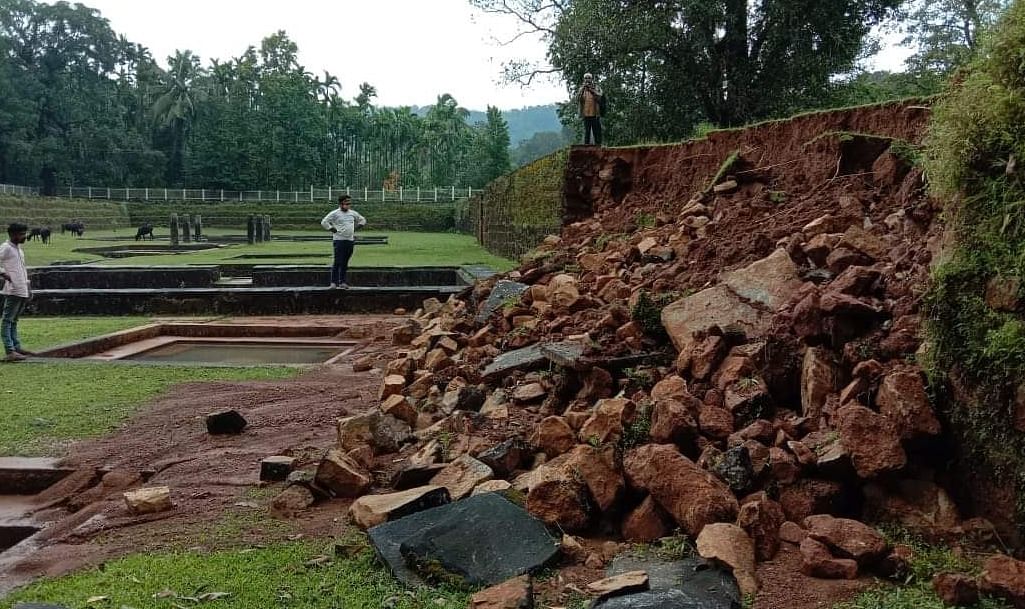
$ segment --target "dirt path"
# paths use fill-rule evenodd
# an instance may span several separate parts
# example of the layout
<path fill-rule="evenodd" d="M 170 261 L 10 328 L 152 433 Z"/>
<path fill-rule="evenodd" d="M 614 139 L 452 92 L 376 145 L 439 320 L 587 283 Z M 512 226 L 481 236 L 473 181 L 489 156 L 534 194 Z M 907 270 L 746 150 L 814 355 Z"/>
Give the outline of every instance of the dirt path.
<path fill-rule="evenodd" d="M 336 418 L 374 407 L 383 374 L 379 369 L 354 374 L 351 362 L 369 355 L 385 363 L 394 350 L 389 339 L 397 318 L 385 316 L 340 318 L 351 330 L 347 333 L 365 343 L 336 365 L 318 367 L 292 380 L 180 384 L 144 406 L 113 435 L 72 445 L 64 464 L 82 470 L 40 497 L 40 518 L 52 523 L 41 536 L 42 547 L 22 552 L 7 552 L 0 561 L 0 593 L 42 576 L 56 576 L 126 554 L 172 547 L 209 547 L 249 541 L 262 543 L 294 535 L 331 536 L 344 529 L 345 506 L 343 502 L 327 502 L 308 511 L 298 521 L 273 521 L 267 506 L 275 490 L 259 491 L 259 461 L 266 456 L 286 454 L 300 458 L 300 466 L 315 463 L 336 438 Z M 149 485 L 168 485 L 172 490 L 173 512 L 143 517 L 129 515 L 121 497 L 124 488 L 139 483 L 141 474 Z M 250 424 L 239 436 L 211 436 L 206 433 L 204 415 L 225 408 L 238 409 Z M 217 523 L 234 520 L 230 536 L 217 534 Z M 111 471 L 102 484 L 95 484 L 94 469 Z"/>

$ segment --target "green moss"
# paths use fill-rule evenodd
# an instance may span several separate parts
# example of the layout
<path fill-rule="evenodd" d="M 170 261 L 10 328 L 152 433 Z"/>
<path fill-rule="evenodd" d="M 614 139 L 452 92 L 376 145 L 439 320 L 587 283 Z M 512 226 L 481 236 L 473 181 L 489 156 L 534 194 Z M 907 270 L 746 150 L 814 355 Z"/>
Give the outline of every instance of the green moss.
<path fill-rule="evenodd" d="M 716 173 L 709 182 L 704 191 L 706 193 L 711 191 L 733 167 L 736 164 L 740 157 L 740 150 L 734 150 L 724 161 Z"/>
<path fill-rule="evenodd" d="M 662 309 L 683 296 L 677 292 L 672 292 L 655 295 L 643 290 L 631 312 L 631 318 L 639 324 L 647 335 L 657 338 L 667 338 L 661 319 Z"/>
<path fill-rule="evenodd" d="M 635 222 L 638 228 L 651 228 L 655 226 L 656 222 L 656 218 L 651 214 L 643 212 L 638 212 L 635 218 Z"/>
<path fill-rule="evenodd" d="M 945 418 L 960 448 L 964 472 L 1016 490 L 1019 528 L 1025 534 L 1025 437 L 1012 425 L 1012 397 L 1025 372 L 1025 325 L 1019 315 L 990 309 L 985 302 L 986 283 L 993 277 L 1025 277 L 1025 191 L 1015 159 L 1025 159 L 1025 93 L 1021 71 L 1021 49 L 1025 43 L 1025 2 L 1014 2 L 979 57 L 935 106 L 924 156 L 933 194 L 947 201 L 944 215 L 957 243 L 934 273 L 932 286 L 926 297 L 929 376 Z M 961 388 L 956 398 L 950 388 L 953 383 Z"/>

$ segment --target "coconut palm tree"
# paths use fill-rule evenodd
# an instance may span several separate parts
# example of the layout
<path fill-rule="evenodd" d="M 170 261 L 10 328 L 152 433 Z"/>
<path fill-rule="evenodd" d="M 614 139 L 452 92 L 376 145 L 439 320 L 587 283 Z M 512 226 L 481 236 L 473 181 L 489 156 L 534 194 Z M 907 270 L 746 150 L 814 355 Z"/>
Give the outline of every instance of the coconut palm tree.
<path fill-rule="evenodd" d="M 180 183 L 182 173 L 187 137 L 196 113 L 196 93 L 193 86 L 201 71 L 199 58 L 190 51 L 176 51 L 174 56 L 169 57 L 169 70 L 163 74 L 163 91 L 154 104 L 152 110 L 153 121 L 158 128 L 169 132 L 171 147 L 170 161 L 168 168 L 168 182 L 172 184 Z"/>

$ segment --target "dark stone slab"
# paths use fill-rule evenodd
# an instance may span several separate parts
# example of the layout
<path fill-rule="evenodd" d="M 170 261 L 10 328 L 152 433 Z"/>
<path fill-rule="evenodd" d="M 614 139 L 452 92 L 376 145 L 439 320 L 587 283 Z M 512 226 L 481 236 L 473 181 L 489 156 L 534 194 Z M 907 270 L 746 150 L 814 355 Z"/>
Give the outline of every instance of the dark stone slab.
<path fill-rule="evenodd" d="M 483 375 L 486 379 L 497 377 L 516 370 L 525 369 L 539 366 L 546 361 L 540 345 L 533 345 L 498 355 L 484 370 Z"/>
<path fill-rule="evenodd" d="M 542 353 L 547 359 L 556 365 L 577 370 L 583 370 L 590 367 L 589 363 L 583 360 L 583 356 L 585 348 L 582 343 L 575 341 L 564 341 L 562 342 L 545 344 L 541 347 Z"/>
<path fill-rule="evenodd" d="M 638 570 L 648 572 L 650 591 L 602 600 L 592 606 L 596 609 L 741 609 L 742 599 L 737 582 L 730 573 L 712 565 L 700 558 L 692 558 L 675 561 L 662 560 L 652 556 L 626 554 L 615 557 L 608 570 L 610 576 Z"/>
<path fill-rule="evenodd" d="M 357 268 L 349 269 L 348 277 L 350 286 L 361 287 L 409 287 L 432 286 L 468 286 L 458 267 L 424 267 L 402 268 L 397 267 Z M 251 275 L 253 287 L 302 287 L 327 285 L 330 281 L 330 266 L 290 265 L 253 266 Z"/>
<path fill-rule="evenodd" d="M 512 298 L 517 298 L 530 287 L 525 284 L 507 280 L 501 280 L 496 283 L 489 296 L 480 307 L 475 320 L 479 323 L 485 323 L 490 316 L 508 300 Z"/>
<path fill-rule="evenodd" d="M 206 424 L 208 433 L 212 435 L 231 435 L 241 433 L 247 424 L 246 420 L 237 410 L 228 410 L 209 414 L 206 417 Z"/>
<path fill-rule="evenodd" d="M 496 493 L 487 493 L 455 503 L 421 512 L 369 529 L 368 534 L 377 553 L 398 579 L 408 586 L 422 585 L 425 579 L 408 565 L 415 562 L 438 578 L 470 585 L 490 586 L 522 574 L 536 572 L 558 556 L 559 541 L 548 532 L 544 525 L 518 506 Z"/>

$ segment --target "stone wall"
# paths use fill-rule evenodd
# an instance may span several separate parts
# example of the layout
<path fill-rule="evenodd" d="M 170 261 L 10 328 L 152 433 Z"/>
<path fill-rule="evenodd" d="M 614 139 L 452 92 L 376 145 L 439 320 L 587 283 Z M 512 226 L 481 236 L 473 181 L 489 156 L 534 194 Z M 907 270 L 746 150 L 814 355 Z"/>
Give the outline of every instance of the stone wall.
<path fill-rule="evenodd" d="M 568 150 L 561 150 L 525 166 L 490 183 L 483 191 L 466 202 L 456 211 L 456 226 L 458 230 L 474 234 L 480 244 L 494 254 L 511 258 L 516 258 L 537 246 L 548 234 L 558 234 L 562 224 L 563 192 L 568 154 Z"/>

